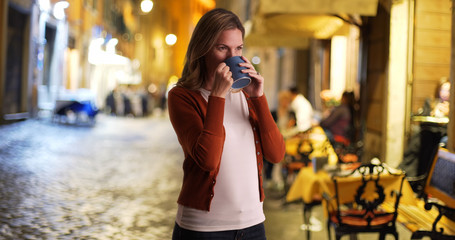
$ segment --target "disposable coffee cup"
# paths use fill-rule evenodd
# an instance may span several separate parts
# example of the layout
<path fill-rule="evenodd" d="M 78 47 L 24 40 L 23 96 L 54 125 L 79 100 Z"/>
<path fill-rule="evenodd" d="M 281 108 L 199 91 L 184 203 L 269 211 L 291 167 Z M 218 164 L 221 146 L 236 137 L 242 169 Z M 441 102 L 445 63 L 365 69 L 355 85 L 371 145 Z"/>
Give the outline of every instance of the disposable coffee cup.
<path fill-rule="evenodd" d="M 231 73 L 232 71 L 232 76 L 234 81 L 231 87 L 233 89 L 241 89 L 249 85 L 251 81 L 251 79 L 248 73 L 242 73 L 241 71 L 248 68 L 239 66 L 239 63 L 244 63 L 245 61 L 240 57 L 242 56 L 235 56 L 225 60 L 226 65 L 229 66 Z"/>

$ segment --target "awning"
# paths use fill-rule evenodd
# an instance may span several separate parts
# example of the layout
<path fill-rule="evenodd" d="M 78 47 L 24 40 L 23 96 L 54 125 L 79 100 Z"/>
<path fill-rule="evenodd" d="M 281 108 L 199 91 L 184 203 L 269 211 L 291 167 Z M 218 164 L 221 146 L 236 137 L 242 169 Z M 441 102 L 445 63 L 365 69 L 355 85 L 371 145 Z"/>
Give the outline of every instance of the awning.
<path fill-rule="evenodd" d="M 356 15 L 367 16 L 372 16 L 376 15 L 378 0 L 284 0 L 280 1 L 272 0 L 261 0 L 256 14 L 253 19 L 245 23 L 246 29 L 246 36 L 245 41 L 248 46 L 268 46 L 281 47 L 308 48 L 310 38 L 321 39 L 328 39 L 335 35 L 343 34 L 347 32 L 350 24 L 343 20 L 340 16 Z"/>

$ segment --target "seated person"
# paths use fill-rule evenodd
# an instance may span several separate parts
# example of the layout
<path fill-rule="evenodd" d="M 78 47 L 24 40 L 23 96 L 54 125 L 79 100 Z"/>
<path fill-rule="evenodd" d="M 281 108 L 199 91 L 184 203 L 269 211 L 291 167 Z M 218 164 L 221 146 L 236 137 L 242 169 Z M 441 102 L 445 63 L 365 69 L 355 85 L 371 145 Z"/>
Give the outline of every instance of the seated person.
<path fill-rule="evenodd" d="M 420 166 L 418 165 L 429 163 L 433 156 L 428 155 L 436 151 L 435 149 L 440 145 L 446 144 L 447 138 L 445 136 L 446 126 L 422 123 L 420 127 L 411 136 L 407 147 L 404 153 L 403 160 L 398 167 L 405 171 L 408 177 L 413 177 L 420 176 L 426 168 L 424 165 Z M 427 99 L 422 109 L 419 110 L 419 115 L 423 116 L 442 117 L 447 117 L 449 113 L 450 83 L 446 78 L 442 78 L 435 95 L 435 99 Z"/>
<path fill-rule="evenodd" d="M 355 100 L 354 93 L 345 91 L 342 95 L 341 101 L 340 105 L 333 108 L 329 115 L 321 120 L 320 125 L 324 130 L 328 138 L 332 144 L 340 140 L 344 142 L 349 143 L 352 139 L 352 131 L 354 127 L 354 120 Z"/>
<path fill-rule="evenodd" d="M 438 88 L 437 93 L 437 99 L 433 102 L 432 106 L 432 111 L 430 112 L 430 116 L 441 117 L 447 117 L 449 113 L 449 108 L 450 88 L 451 88 L 450 83 L 446 78 L 440 85 Z"/>
<path fill-rule="evenodd" d="M 300 133 L 306 132 L 312 127 L 313 123 L 313 108 L 311 104 L 302 94 L 298 92 L 296 87 L 292 87 L 290 90 L 281 92 L 279 98 L 279 107 L 277 113 L 277 123 L 284 137 L 287 138 L 295 136 Z"/>

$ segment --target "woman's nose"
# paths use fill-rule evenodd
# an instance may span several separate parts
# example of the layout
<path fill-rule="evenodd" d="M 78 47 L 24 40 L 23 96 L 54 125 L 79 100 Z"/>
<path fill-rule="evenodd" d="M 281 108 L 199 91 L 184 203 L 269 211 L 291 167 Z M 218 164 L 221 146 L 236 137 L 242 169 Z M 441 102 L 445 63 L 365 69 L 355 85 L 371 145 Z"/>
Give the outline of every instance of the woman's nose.
<path fill-rule="evenodd" d="M 231 57 L 237 56 L 241 56 L 241 52 L 239 52 L 239 51 L 235 49 L 232 49 L 228 51 L 228 55 L 229 59 Z"/>

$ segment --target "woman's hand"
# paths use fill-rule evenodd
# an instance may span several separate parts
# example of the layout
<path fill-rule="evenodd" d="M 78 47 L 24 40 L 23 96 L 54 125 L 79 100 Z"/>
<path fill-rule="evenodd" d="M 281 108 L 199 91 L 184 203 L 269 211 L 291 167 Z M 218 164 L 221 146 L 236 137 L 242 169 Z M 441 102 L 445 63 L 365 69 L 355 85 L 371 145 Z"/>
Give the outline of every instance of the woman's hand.
<path fill-rule="evenodd" d="M 244 88 L 244 91 L 251 97 L 261 97 L 263 94 L 264 78 L 256 71 L 254 67 L 251 63 L 246 57 L 242 56 L 242 59 L 246 62 L 244 63 L 240 63 L 240 66 L 248 68 L 241 71 L 244 73 L 248 73 L 251 78 L 251 82 L 248 86 Z"/>
<path fill-rule="evenodd" d="M 441 117 L 448 116 L 449 112 L 449 102 L 447 101 L 443 101 L 445 102 L 441 102 L 437 103 L 435 107 L 431 113 L 432 116 Z"/>
<path fill-rule="evenodd" d="M 218 66 L 215 71 L 215 74 L 213 84 L 211 88 L 211 95 L 213 96 L 225 98 L 225 97 L 228 93 L 230 90 L 233 83 L 232 73 L 230 70 L 229 66 L 228 66 L 223 62 L 218 65 Z"/>

